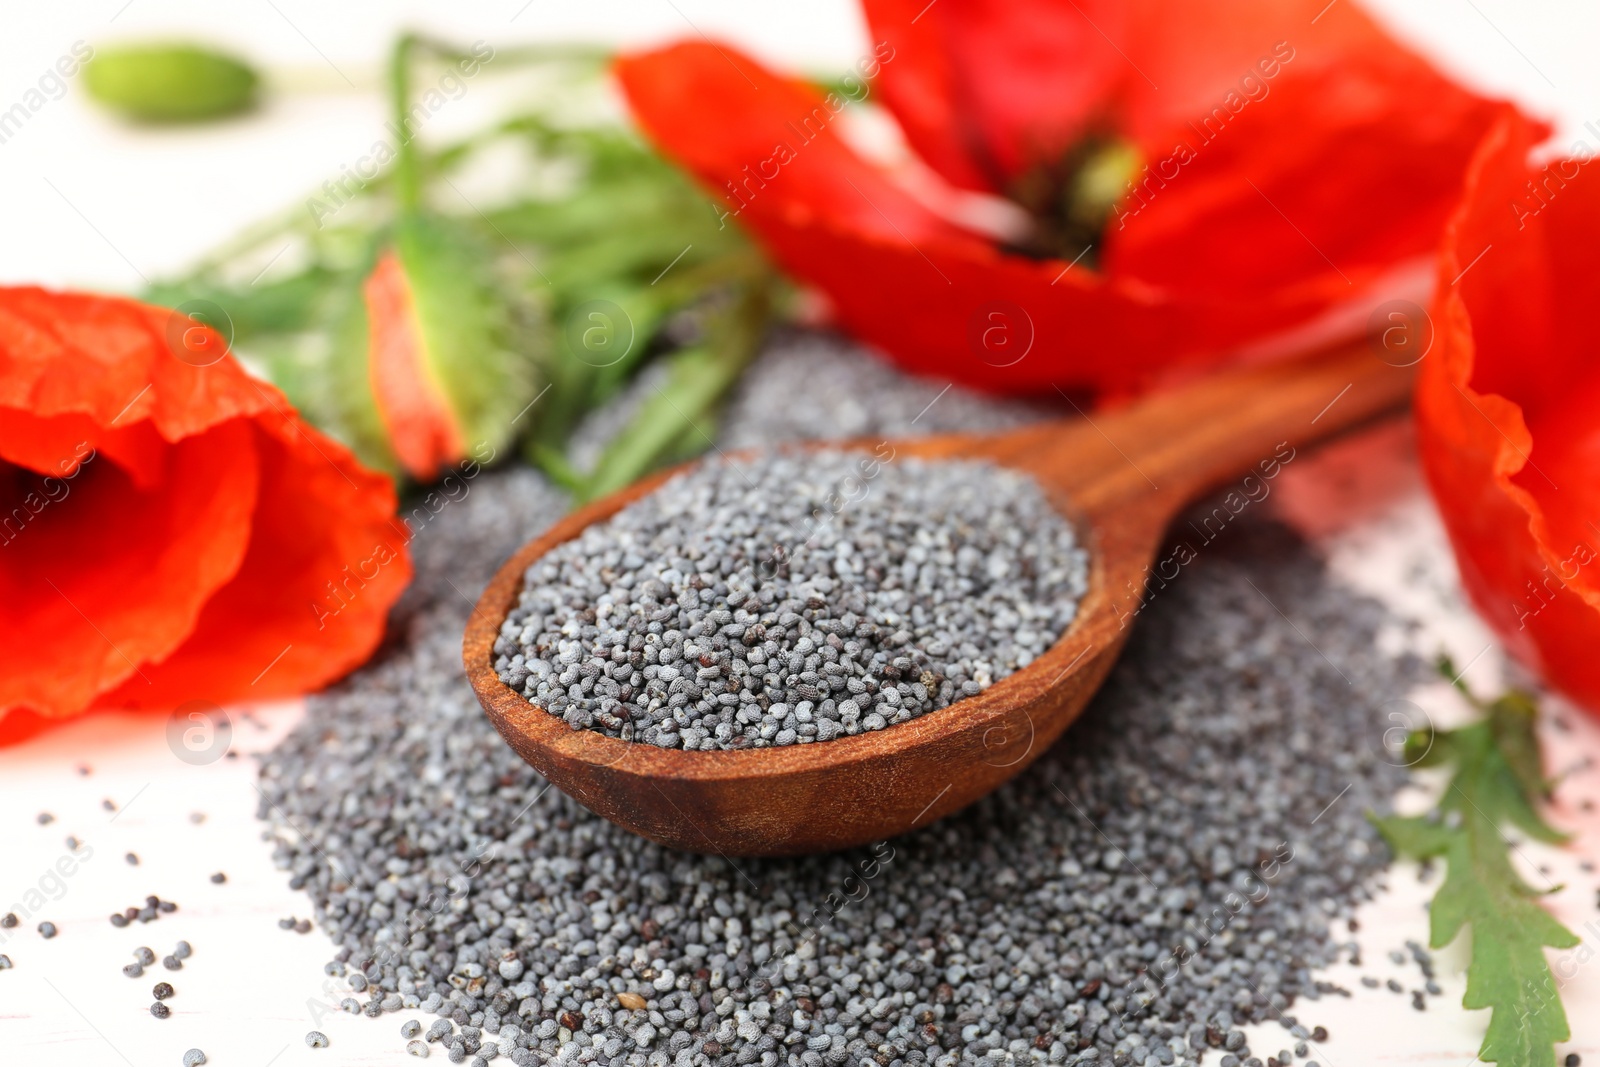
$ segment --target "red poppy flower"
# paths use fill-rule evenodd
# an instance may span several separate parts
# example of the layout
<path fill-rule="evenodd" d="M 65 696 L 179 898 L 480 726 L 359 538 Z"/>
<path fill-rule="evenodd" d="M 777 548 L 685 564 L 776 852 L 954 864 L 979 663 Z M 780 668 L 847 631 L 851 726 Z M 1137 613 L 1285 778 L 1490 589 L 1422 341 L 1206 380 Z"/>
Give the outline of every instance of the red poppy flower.
<path fill-rule="evenodd" d="M 183 315 L 121 299 L 20 288 L 0 290 L 0 642 L 7 666 L 0 673 L 0 740 L 15 740 L 51 720 L 95 708 L 170 708 L 192 699 L 220 703 L 298 693 L 322 685 L 365 660 L 381 637 L 387 611 L 409 579 L 411 567 L 390 481 L 358 464 L 346 449 L 300 421 L 278 391 L 244 373 L 219 336 Z"/>
<path fill-rule="evenodd" d="M 1388 36 L 1348 0 L 1229 0 L 1208 4 L 1104 0 L 865 0 L 873 50 L 832 94 L 774 74 L 729 47 L 695 41 L 621 59 L 616 70 L 633 112 L 648 135 L 712 189 L 728 220 L 748 224 L 787 271 L 824 291 L 842 325 L 915 370 L 1005 391 L 1047 390 L 1053 385 L 1123 390 L 1144 387 L 1164 368 L 1200 368 L 1351 299 L 1435 248 L 1473 148 L 1505 106 L 1461 90 Z M 893 165 L 872 161 L 841 136 L 847 97 L 860 99 L 875 88 L 920 159 Z M 1017 222 L 1017 204 L 1031 208 L 1032 223 L 1003 240 L 970 224 L 973 194 L 988 194 L 982 209 Z"/>
<path fill-rule="evenodd" d="M 1490 133 L 1468 173 L 1464 202 L 1446 230 L 1434 309 L 1435 351 L 1424 361 L 1416 398 L 1419 446 L 1427 476 L 1456 553 L 1464 585 L 1478 609 L 1513 654 L 1590 709 L 1600 711 L 1600 421 L 1600 365 L 1593 357 L 1592 309 L 1600 302 L 1600 177 L 1579 158 L 1531 169 L 1528 152 L 1543 134 L 1524 123 L 1506 120 Z"/>

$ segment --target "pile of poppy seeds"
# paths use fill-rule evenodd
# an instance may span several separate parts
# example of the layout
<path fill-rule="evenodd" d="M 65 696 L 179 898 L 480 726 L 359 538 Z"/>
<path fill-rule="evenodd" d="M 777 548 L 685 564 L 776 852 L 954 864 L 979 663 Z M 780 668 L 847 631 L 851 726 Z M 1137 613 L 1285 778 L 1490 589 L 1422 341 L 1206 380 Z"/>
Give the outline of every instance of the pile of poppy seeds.
<path fill-rule="evenodd" d="M 774 452 L 742 460 L 715 459 L 669 480 L 654 492 L 549 552 L 528 568 L 521 598 L 500 629 L 495 666 L 503 682 L 573 726 L 665 747 L 708 750 L 811 743 L 885 728 L 976 694 L 1044 653 L 1065 629 L 1086 586 L 1086 561 L 1069 526 L 1030 477 L 989 463 L 899 458 L 887 445 L 876 452 Z"/>
<path fill-rule="evenodd" d="M 415 1007 L 438 1017 L 423 1030 L 396 1022 L 396 1053 L 445 1054 L 451 1062 L 672 1067 L 900 1067 L 1011 1062 L 1118 1065 L 1317 1063 L 1325 1035 L 1312 1018 L 1318 997 L 1343 992 L 1318 980 L 1316 970 L 1356 950 L 1335 931 L 1373 887 L 1389 858 L 1365 815 L 1385 808 L 1405 774 L 1385 759 L 1381 705 L 1425 677 L 1423 665 L 1379 653 L 1377 633 L 1391 619 L 1379 605 L 1335 584 L 1301 541 L 1263 516 L 1243 516 L 1149 602 L 1107 684 L 1065 739 L 1005 788 L 924 830 L 846 853 L 785 860 L 709 857 L 666 850 L 594 816 L 522 763 L 491 727 L 461 674 L 461 635 L 474 598 L 501 559 L 563 511 L 563 498 L 533 471 L 485 473 L 416 535 L 417 580 L 397 612 L 394 638 L 379 659 L 312 703 L 303 725 L 263 761 L 261 817 L 272 823 L 278 862 L 315 902 L 317 920 L 338 943 L 328 1007 L 377 1016 Z M 895 377 L 896 406 L 914 411 L 945 384 Z M 1281 1023 L 1284 1047 L 1251 1054 L 1242 1024 Z M 729 420 L 759 426 L 764 412 L 740 410 Z"/>

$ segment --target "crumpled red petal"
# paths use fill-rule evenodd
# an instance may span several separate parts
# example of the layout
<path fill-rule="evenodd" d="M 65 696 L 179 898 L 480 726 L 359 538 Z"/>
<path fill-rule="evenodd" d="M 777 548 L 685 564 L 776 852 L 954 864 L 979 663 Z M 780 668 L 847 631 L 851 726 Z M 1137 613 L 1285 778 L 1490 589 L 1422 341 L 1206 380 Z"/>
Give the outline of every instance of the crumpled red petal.
<path fill-rule="evenodd" d="M 1576 700 L 1600 712 L 1600 514 L 1600 366 L 1593 358 L 1589 313 L 1600 297 L 1600 179 L 1573 160 L 1531 169 L 1527 156 L 1544 131 L 1508 118 L 1487 137 L 1469 172 L 1464 202 L 1447 229 L 1433 314 L 1437 340 L 1419 381 L 1416 403 L 1420 455 L 1472 601 L 1512 653 Z"/>
<path fill-rule="evenodd" d="M 194 325 L 175 313 L 125 300 L 31 289 L 0 289 L 0 633 L 9 666 L 0 675 L 0 743 L 32 731 L 41 719 L 63 718 L 93 707 L 168 707 L 193 698 L 221 703 L 301 692 L 332 680 L 364 659 L 380 640 L 388 608 L 410 576 L 403 529 L 394 520 L 394 493 L 388 479 L 362 468 L 344 448 L 299 421 L 277 390 L 250 377 L 226 354 L 215 362 L 185 349 L 177 336 Z M 379 538 L 393 547 L 393 557 L 340 611 L 317 613 L 326 585 L 370 557 Z"/>
<path fill-rule="evenodd" d="M 749 225 L 786 270 L 825 293 L 840 324 L 913 370 L 997 391 L 1034 392 L 1076 388 L 1123 394 L 1233 359 L 1239 348 L 1312 320 L 1432 250 L 1473 148 L 1496 117 L 1510 108 L 1460 90 L 1385 35 L 1348 2 L 1319 13 L 1312 5 L 1229 0 L 1218 8 L 1150 0 L 1128 7 L 1117 33 L 1081 5 L 1048 5 L 1036 37 L 1014 44 L 1011 9 L 974 0 L 945 0 L 920 12 L 887 0 L 867 5 L 875 38 L 894 50 L 879 72 L 882 94 L 927 162 L 957 185 L 992 188 L 994 151 L 972 149 L 972 123 L 1013 143 L 1002 170 L 1080 128 L 1075 117 L 1105 110 L 1138 142 L 1152 166 L 1107 232 L 1101 270 L 1057 260 L 1026 260 L 939 216 L 839 138 L 836 101 L 771 73 L 729 46 L 692 42 L 619 60 L 617 75 L 639 124 L 659 146 L 700 178 L 737 223 Z M 1060 54 L 1058 66 L 1084 76 L 1083 95 L 1065 106 L 1046 81 L 994 76 L 1005 101 L 963 91 L 960 73 L 1014 53 L 1033 57 L 1034 45 L 1069 42 L 1082 53 Z M 1011 340 L 997 351 L 986 345 L 996 326 Z M 1071 15 L 1094 33 L 1061 32 Z M 719 122 L 702 120 L 708 100 L 717 101 Z"/>
<path fill-rule="evenodd" d="M 1397 264 L 1431 252 L 1459 193 L 1462 173 L 1483 135 L 1508 106 L 1463 91 L 1391 38 L 1355 5 L 1237 0 L 1202 6 L 1144 0 L 1136 19 L 1135 63 L 1159 76 L 1159 92 L 1141 78 L 1127 82 L 1128 127 L 1152 165 L 1136 196 L 1124 204 L 1106 242 L 1105 270 L 1193 298 L 1220 301 L 1241 293 L 1299 294 L 1324 307 L 1349 299 Z"/>

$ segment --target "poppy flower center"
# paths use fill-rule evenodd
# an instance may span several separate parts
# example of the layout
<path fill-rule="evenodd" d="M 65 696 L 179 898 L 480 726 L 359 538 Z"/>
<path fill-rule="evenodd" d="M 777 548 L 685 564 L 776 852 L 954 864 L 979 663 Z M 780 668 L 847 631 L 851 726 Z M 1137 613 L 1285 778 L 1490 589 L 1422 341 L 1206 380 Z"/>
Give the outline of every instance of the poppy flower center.
<path fill-rule="evenodd" d="M 1065 260 L 1097 268 L 1107 222 L 1143 163 L 1136 145 L 1106 129 L 1095 129 L 1081 137 L 1054 162 L 1038 165 L 1020 175 L 1008 192 L 1009 198 L 1025 209 L 1034 222 L 1027 236 L 1007 249 L 1032 258 Z"/>

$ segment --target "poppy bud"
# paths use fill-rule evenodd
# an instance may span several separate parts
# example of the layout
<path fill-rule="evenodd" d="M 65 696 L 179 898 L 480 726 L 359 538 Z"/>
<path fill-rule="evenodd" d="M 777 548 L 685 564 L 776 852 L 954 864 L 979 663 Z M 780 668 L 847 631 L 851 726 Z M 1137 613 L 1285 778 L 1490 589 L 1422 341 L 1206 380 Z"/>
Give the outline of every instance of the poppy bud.
<path fill-rule="evenodd" d="M 192 44 L 145 44 L 99 50 L 83 69 L 83 79 L 91 98 L 125 117 L 139 122 L 168 123 L 200 121 L 229 116 L 249 109 L 255 101 L 260 79 L 254 70 L 239 59 Z"/>
<path fill-rule="evenodd" d="M 534 395 L 527 337 L 515 337 L 510 305 L 490 270 L 491 257 L 464 228 L 440 218 L 412 215 L 397 225 L 392 244 L 379 257 L 364 286 L 368 334 L 367 381 L 387 445 L 402 467 L 421 482 L 434 479 L 443 467 L 473 456 L 493 455 L 525 426 L 519 426 Z"/>

